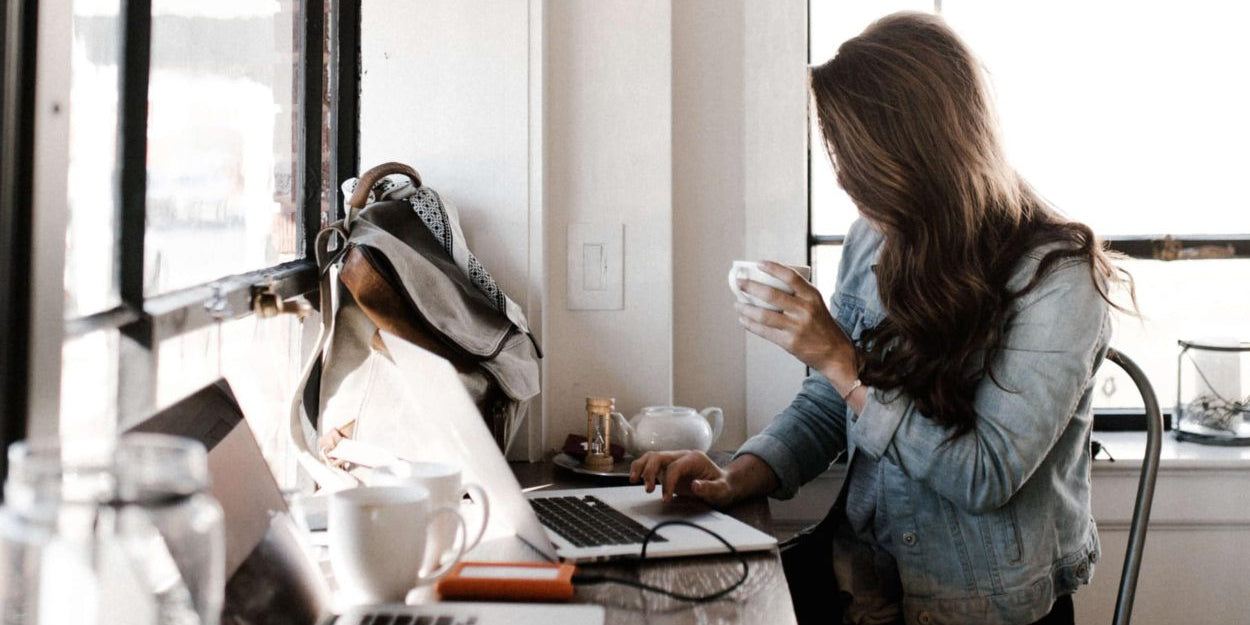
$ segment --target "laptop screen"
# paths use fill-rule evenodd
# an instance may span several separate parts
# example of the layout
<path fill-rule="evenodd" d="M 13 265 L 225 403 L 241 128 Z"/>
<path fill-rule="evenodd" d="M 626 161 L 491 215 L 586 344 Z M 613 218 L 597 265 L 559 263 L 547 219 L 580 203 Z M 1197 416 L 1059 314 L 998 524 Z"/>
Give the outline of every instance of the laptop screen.
<path fill-rule="evenodd" d="M 286 505 L 228 383 L 223 378 L 207 386 L 131 428 L 131 432 L 152 432 L 186 437 L 199 441 L 207 448 L 211 493 L 223 509 L 226 534 L 226 574 L 231 576 L 246 557 L 262 539 L 274 514 L 286 511 Z"/>
<path fill-rule="evenodd" d="M 170 434 L 199 440 L 208 450 L 208 465 L 211 482 L 210 492 L 222 507 L 226 550 L 226 588 L 222 624 L 258 623 L 312 625 L 327 611 L 329 592 L 318 566 L 308 555 L 300 541 L 298 529 L 287 513 L 287 506 L 229 384 L 222 378 L 140 423 L 128 431 Z"/>
<path fill-rule="evenodd" d="M 489 555 L 515 559 L 523 552 L 514 552 L 506 545 L 519 539 L 550 561 L 556 558 L 554 548 L 525 497 L 516 478 L 452 365 L 445 359 L 386 332 L 381 332 L 382 339 L 395 366 L 387 371 L 388 375 L 400 375 L 405 383 L 394 386 L 405 389 L 394 413 L 379 416 L 396 426 L 387 429 L 388 436 L 375 436 L 364 440 L 384 448 L 400 458 L 451 463 L 462 467 L 464 481 L 481 485 L 489 497 L 491 511 L 482 544 L 490 542 L 503 551 Z M 358 434 L 363 437 L 368 434 L 370 414 L 361 418 Z"/>

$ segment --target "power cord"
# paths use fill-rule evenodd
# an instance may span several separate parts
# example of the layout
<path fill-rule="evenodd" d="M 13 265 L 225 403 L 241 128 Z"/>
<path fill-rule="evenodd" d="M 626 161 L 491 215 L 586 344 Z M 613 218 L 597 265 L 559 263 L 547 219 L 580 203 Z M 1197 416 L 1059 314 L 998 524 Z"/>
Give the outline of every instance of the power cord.
<path fill-rule="evenodd" d="M 733 584 L 721 590 L 705 595 L 690 595 L 628 579 L 582 573 L 580 569 L 573 575 L 571 580 L 574 585 L 592 585 L 610 583 L 625 585 L 645 591 L 657 593 L 678 600 L 697 603 L 704 603 L 717 600 L 729 594 L 738 588 L 748 579 L 749 567 L 746 557 L 724 538 L 711 530 L 697 524 L 680 520 L 672 520 L 659 523 L 652 527 L 643 538 L 639 562 L 646 562 L 647 547 L 651 540 L 658 535 L 658 530 L 667 526 L 681 525 L 698 529 L 710 535 L 725 545 L 729 552 L 737 558 L 742 566 L 742 575 Z"/>
<path fill-rule="evenodd" d="M 1097 461 L 1099 455 L 1105 453 L 1107 460 L 1111 462 L 1115 462 L 1115 459 L 1105 445 L 1096 439 L 1090 439 L 1091 458 Z"/>

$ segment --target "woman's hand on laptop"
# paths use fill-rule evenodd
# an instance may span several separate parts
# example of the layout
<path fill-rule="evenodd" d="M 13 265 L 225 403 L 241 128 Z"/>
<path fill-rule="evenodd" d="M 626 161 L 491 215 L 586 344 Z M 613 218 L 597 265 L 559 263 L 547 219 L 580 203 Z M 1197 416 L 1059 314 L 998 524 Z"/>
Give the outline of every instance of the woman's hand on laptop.
<path fill-rule="evenodd" d="M 652 492 L 657 484 L 661 485 L 663 501 L 670 501 L 674 494 L 682 496 L 694 496 L 715 507 L 722 508 L 747 498 L 765 495 L 777 489 L 780 483 L 774 471 L 760 458 L 751 454 L 742 454 L 722 469 L 703 452 L 695 451 L 646 452 L 631 464 L 630 482 L 645 482 L 647 492 Z"/>
<path fill-rule="evenodd" d="M 716 507 L 726 506 L 736 501 L 727 477 L 728 473 L 709 458 L 703 451 L 665 451 L 660 452 L 647 452 L 631 464 L 630 479 L 632 483 L 643 482 L 648 493 L 653 492 L 657 484 L 661 486 L 663 501 L 671 501 L 674 495 L 696 497 Z"/>

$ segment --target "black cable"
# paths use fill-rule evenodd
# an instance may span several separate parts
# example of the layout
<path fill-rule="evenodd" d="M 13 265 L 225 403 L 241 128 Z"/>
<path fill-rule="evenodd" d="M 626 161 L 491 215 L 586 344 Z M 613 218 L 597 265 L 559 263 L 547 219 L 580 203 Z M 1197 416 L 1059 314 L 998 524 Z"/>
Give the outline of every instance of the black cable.
<path fill-rule="evenodd" d="M 1106 446 L 1096 439 L 1091 439 L 1090 442 L 1091 454 L 1091 458 L 1097 460 L 1100 454 L 1105 453 L 1108 461 L 1115 462 L 1115 458 L 1110 453 Z"/>
<path fill-rule="evenodd" d="M 583 574 L 580 570 L 573 575 L 571 580 L 574 585 L 591 585 L 609 583 L 625 585 L 645 591 L 657 593 L 678 600 L 699 603 L 715 601 L 729 594 L 738 588 L 748 579 L 749 567 L 746 557 L 724 538 L 711 530 L 697 524 L 681 520 L 671 520 L 659 523 L 652 527 L 643 538 L 640 556 L 640 563 L 645 563 L 648 544 L 658 534 L 658 530 L 666 526 L 683 525 L 698 529 L 710 535 L 725 545 L 731 554 L 737 557 L 742 566 L 742 576 L 731 585 L 721 590 L 705 595 L 689 595 L 654 586 L 633 580 L 622 578 Z"/>

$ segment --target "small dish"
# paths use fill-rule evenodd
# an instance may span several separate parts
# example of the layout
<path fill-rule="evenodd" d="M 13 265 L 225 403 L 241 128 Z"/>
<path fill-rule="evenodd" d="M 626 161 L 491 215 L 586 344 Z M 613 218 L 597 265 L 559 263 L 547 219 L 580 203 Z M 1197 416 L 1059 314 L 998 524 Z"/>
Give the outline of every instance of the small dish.
<path fill-rule="evenodd" d="M 578 474 L 606 478 L 627 480 L 630 472 L 630 465 L 633 459 L 627 456 L 618 461 L 608 470 L 593 470 L 586 467 L 582 461 L 566 453 L 558 453 L 553 457 L 552 461 L 555 466 L 571 471 Z"/>

